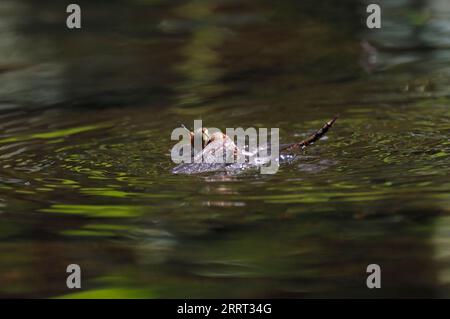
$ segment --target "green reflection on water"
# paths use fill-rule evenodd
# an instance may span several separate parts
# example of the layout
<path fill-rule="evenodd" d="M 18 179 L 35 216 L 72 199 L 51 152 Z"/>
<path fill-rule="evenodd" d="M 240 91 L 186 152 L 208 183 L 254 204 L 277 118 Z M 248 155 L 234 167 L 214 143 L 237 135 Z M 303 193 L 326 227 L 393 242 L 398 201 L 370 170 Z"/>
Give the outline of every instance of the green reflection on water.
<path fill-rule="evenodd" d="M 97 289 L 69 294 L 59 297 L 61 299 L 115 299 L 121 299 L 125 298 L 134 299 L 144 299 L 155 298 L 158 296 L 153 293 L 147 290 L 140 289 L 124 288 L 107 288 L 103 289 Z"/>
<path fill-rule="evenodd" d="M 0 296 L 85 298 L 142 297 L 345 297 L 449 296 L 449 272 L 450 141 L 450 55 L 441 42 L 446 42 L 446 32 L 423 31 L 430 26 L 417 9 L 407 12 L 414 27 L 393 18 L 391 32 L 364 33 L 356 10 L 358 1 L 324 1 L 319 11 L 311 1 L 284 1 L 280 2 L 160 1 L 161 6 L 137 6 L 125 16 L 119 2 L 111 3 L 92 1 L 91 15 L 100 19 L 101 28 L 87 31 L 69 43 L 45 27 L 46 32 L 36 32 L 45 43 L 37 42 L 33 35 L 13 37 L 19 47 L 32 46 L 26 71 L 7 66 L 0 76 L 9 94 L 0 101 L 23 101 L 20 92 L 42 92 L 50 101 L 53 97 L 39 85 L 68 82 L 63 94 L 76 108 L 57 107 L 58 112 L 2 112 L 1 116 L 0 164 Z M 336 113 L 342 115 L 327 137 L 304 151 L 299 161 L 283 166 L 275 176 L 262 176 L 255 170 L 235 176 L 209 174 L 198 176 L 175 176 L 170 173 L 171 130 L 201 117 L 207 125 L 218 127 L 280 127 L 282 143 L 300 140 Z M 391 50 L 375 47 L 376 66 L 371 71 L 360 66 L 367 63 L 361 40 L 395 44 L 399 34 L 413 44 Z M 367 264 L 376 262 L 385 267 L 385 284 L 380 292 L 368 291 L 361 280 Z M 83 265 L 83 292 L 67 294 L 64 268 L 74 261 Z M 53 61 L 56 55 L 63 71 L 62 78 L 49 78 L 32 66 Z M 123 23 L 106 29 L 104 22 L 128 19 Z M 44 4 L 38 16 L 53 16 L 50 9 Z M 13 35 L 23 29 L 4 22 Z M 426 43 L 433 35 L 440 34 L 432 46 Z M 430 16 L 444 26 L 449 22 Z"/>
<path fill-rule="evenodd" d="M 224 73 L 217 64 L 221 61 L 220 54 L 220 46 L 224 40 L 226 31 L 222 28 L 216 26 L 208 20 L 213 14 L 216 5 L 212 2 L 200 1 L 192 1 L 177 8 L 176 12 L 181 16 L 196 22 L 201 26 L 197 26 L 192 33 L 192 37 L 187 43 L 182 50 L 185 60 L 175 67 L 186 79 L 183 83 L 177 86 L 177 90 L 179 94 L 180 105 L 196 105 L 222 92 L 226 89 L 225 85 L 219 83 L 218 79 Z"/>
<path fill-rule="evenodd" d="M 15 142 L 31 140 L 32 139 L 53 139 L 72 135 L 103 128 L 110 126 L 103 124 L 99 124 L 97 125 L 93 125 L 83 126 L 72 128 L 63 129 L 55 131 L 42 133 L 38 133 L 20 136 L 0 139 L 0 144 Z"/>
<path fill-rule="evenodd" d="M 119 205 L 71 205 L 55 204 L 48 208 L 41 209 L 38 211 L 45 212 L 54 213 L 75 214 L 84 215 L 93 217 L 104 218 L 124 218 L 135 217 L 141 215 L 142 211 L 142 207 Z"/>

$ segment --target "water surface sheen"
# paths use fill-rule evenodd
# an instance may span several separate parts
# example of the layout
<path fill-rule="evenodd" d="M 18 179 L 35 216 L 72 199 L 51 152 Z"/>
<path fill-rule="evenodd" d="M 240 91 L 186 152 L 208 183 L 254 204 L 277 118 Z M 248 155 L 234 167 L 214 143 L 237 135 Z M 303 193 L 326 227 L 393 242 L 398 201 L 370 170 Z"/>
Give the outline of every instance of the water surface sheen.
<path fill-rule="evenodd" d="M 254 297 L 450 297 L 450 10 L 447 1 L 409 1 L 401 8 L 385 3 L 386 20 L 380 32 L 364 30 L 365 12 L 359 1 L 298 1 L 83 1 L 83 31 L 71 32 L 63 27 L 64 10 L 47 0 L 38 7 L 31 1 L 2 0 L 0 18 L 4 32 L 0 40 L 0 268 L 0 297 Z M 192 127 L 194 118 L 211 127 L 280 127 L 281 143 L 295 142 L 307 136 L 337 113 L 341 116 L 325 138 L 306 150 L 299 161 L 281 167 L 276 175 L 262 175 L 254 170 L 239 175 L 207 174 L 188 176 L 171 174 L 170 134 L 181 122 Z M 78 263 L 82 269 L 82 289 L 75 292 L 65 288 L 67 264 Z M 382 266 L 382 290 L 366 289 L 366 265 L 373 263 Z"/>

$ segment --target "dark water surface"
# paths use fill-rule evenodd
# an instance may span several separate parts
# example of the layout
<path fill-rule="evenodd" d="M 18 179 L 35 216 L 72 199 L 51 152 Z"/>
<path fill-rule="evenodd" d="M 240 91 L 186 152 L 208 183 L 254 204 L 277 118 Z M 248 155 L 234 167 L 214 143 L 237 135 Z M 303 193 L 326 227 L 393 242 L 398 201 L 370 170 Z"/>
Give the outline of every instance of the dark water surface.
<path fill-rule="evenodd" d="M 1 0 L 0 9 L 0 297 L 374 297 L 450 297 L 450 6 L 448 1 L 383 1 L 383 28 L 375 32 L 365 29 L 364 1 L 81 1 L 83 29 L 69 32 L 65 27 L 65 5 L 50 1 Z M 193 120 L 201 118 L 207 127 L 280 127 L 281 143 L 300 140 L 335 114 L 341 115 L 329 135 L 304 153 L 303 160 L 281 168 L 277 175 L 261 175 L 254 171 L 236 176 L 173 176 L 170 172 L 171 131 L 181 123 L 193 127 Z M 82 289 L 76 292 L 66 289 L 66 265 L 75 263 L 82 267 Z M 366 265 L 375 263 L 382 267 L 382 290 L 366 289 Z"/>

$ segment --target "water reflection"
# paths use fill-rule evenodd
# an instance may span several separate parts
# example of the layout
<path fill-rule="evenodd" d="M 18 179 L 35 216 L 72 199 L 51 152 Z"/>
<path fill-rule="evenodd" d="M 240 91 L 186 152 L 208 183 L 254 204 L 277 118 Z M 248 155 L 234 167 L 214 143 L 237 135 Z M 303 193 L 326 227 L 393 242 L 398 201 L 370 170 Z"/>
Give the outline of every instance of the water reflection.
<path fill-rule="evenodd" d="M 209 98 L 222 92 L 223 88 L 217 81 L 223 72 L 217 65 L 220 60 L 219 51 L 219 47 L 223 42 L 226 32 L 227 31 L 208 21 L 214 14 L 215 3 L 211 1 L 193 1 L 182 5 L 175 10 L 177 14 L 193 25 L 191 38 L 181 50 L 181 52 L 185 58 L 183 62 L 178 64 L 175 69 L 187 79 L 176 87 L 179 92 L 180 103 L 189 105 L 203 102 Z"/>
<path fill-rule="evenodd" d="M 425 0 L 410 0 L 406 1 L 380 1 L 379 4 L 383 9 L 383 28 L 377 32 L 373 32 L 369 36 L 374 38 L 379 44 L 393 49 L 417 51 L 416 54 L 423 50 L 427 51 L 440 48 L 443 49 L 448 48 L 450 41 L 450 29 L 448 23 L 448 18 L 450 15 L 450 9 L 447 1 L 443 0 L 423 1 Z"/>
<path fill-rule="evenodd" d="M 25 0 L 1 2 L 0 11 L 6 36 L 0 41 L 0 79 L 6 85 L 0 88 L 0 217 L 0 297 L 318 297 L 333 296 L 346 297 L 448 297 L 447 217 L 450 205 L 449 160 L 449 95 L 447 1 L 426 1 L 383 2 L 385 22 L 382 32 L 365 30 L 360 1 L 323 1 L 322 7 L 311 1 L 228 2 L 184 1 L 130 2 L 126 1 L 81 3 L 87 15 L 83 34 L 70 34 L 57 28 L 63 15 L 52 1 L 45 1 L 41 7 Z M 336 113 L 342 114 L 329 136 L 306 151 L 299 161 L 282 167 L 276 176 L 261 175 L 253 171 L 234 176 L 221 175 L 171 176 L 170 133 L 174 127 L 200 117 L 214 127 L 280 127 L 281 143 L 299 140 Z M 83 291 L 74 293 L 65 289 L 65 267 L 75 261 L 84 268 Z M 379 263 L 383 270 L 383 290 L 374 292 L 365 288 L 365 266 L 370 263 Z M 37 14 L 25 19 L 23 13 L 36 9 Z"/>

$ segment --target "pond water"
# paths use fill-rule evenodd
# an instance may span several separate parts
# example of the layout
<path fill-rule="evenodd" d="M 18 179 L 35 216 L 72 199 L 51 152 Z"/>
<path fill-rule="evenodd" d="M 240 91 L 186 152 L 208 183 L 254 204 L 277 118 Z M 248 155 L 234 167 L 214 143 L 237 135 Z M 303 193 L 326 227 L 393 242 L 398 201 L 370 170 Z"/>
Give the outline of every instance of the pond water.
<path fill-rule="evenodd" d="M 0 7 L 0 209 L 0 297 L 77 297 L 184 298 L 191 297 L 224 298 L 383 297 L 450 297 L 450 7 L 447 1 L 383 1 L 383 27 L 379 30 L 366 30 L 364 1 L 96 1 L 82 1 L 82 30 L 68 30 L 65 26 L 65 8 L 53 1 L 2 0 Z M 299 141 L 338 113 L 340 117 L 326 137 L 307 149 L 299 161 L 281 167 L 276 175 L 262 175 L 253 170 L 236 176 L 209 174 L 191 176 L 171 175 L 171 131 L 182 123 L 192 127 L 194 119 L 202 119 L 206 127 L 280 127 L 281 143 Z M 66 267 L 74 262 L 82 268 L 82 290 L 66 289 Z M 376 263 L 382 268 L 382 289 L 369 290 L 366 286 L 366 265 Z"/>

